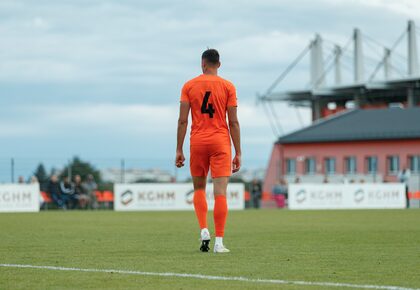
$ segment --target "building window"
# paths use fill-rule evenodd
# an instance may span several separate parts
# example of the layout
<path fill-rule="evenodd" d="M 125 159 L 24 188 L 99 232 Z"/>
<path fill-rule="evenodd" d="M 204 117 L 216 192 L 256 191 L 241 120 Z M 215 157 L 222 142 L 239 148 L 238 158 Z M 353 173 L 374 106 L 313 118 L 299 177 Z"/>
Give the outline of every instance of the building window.
<path fill-rule="evenodd" d="M 367 173 L 370 174 L 375 174 L 377 173 L 378 165 L 378 160 L 376 156 L 368 156 L 366 159 Z"/>
<path fill-rule="evenodd" d="M 335 158 L 329 157 L 327 158 L 325 158 L 325 173 L 330 175 L 331 174 L 335 174 L 336 170 L 336 162 Z"/>
<path fill-rule="evenodd" d="M 410 171 L 414 173 L 420 173 L 420 155 L 415 155 L 417 156 L 411 156 L 409 157 Z"/>
<path fill-rule="evenodd" d="M 289 158 L 291 159 L 286 159 L 286 171 L 287 175 L 295 175 L 296 173 L 296 159 L 293 159 Z"/>
<path fill-rule="evenodd" d="M 388 173 L 392 174 L 396 174 L 398 173 L 400 168 L 399 167 L 399 156 L 395 155 L 391 156 L 389 156 L 387 157 L 388 169 Z"/>
<path fill-rule="evenodd" d="M 353 157 L 346 157 L 345 160 L 345 172 L 348 174 L 355 174 L 357 171 L 357 161 L 356 157 L 352 156 Z"/>
<path fill-rule="evenodd" d="M 306 158 L 305 161 L 305 173 L 308 174 L 315 174 L 316 170 L 316 163 L 315 158 Z"/>

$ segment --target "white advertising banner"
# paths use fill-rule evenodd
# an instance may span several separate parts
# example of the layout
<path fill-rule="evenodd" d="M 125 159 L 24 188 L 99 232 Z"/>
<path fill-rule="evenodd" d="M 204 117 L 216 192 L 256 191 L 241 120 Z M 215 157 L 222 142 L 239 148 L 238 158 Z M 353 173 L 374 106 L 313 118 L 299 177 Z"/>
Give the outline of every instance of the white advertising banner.
<path fill-rule="evenodd" d="M 404 184 L 396 183 L 389 183 L 375 184 L 290 184 L 288 190 L 288 201 L 290 209 L 394 209 L 405 208 L 406 204 L 405 188 Z"/>
<path fill-rule="evenodd" d="M 177 184 L 147 183 L 139 184 L 114 184 L 114 210 L 119 211 L 134 211 L 173 210 L 193 210 L 193 195 L 194 193 L 192 184 L 188 183 Z M 243 184 L 239 183 L 228 184 L 227 195 L 228 208 L 231 210 L 240 210 L 244 209 L 244 193 L 245 189 Z M 213 188 L 213 184 L 208 184 L 206 189 L 208 206 L 209 210 L 213 209 L 214 205 Z"/>
<path fill-rule="evenodd" d="M 40 192 L 39 184 L 0 184 L 0 212 L 39 212 L 40 208 L 39 200 Z"/>

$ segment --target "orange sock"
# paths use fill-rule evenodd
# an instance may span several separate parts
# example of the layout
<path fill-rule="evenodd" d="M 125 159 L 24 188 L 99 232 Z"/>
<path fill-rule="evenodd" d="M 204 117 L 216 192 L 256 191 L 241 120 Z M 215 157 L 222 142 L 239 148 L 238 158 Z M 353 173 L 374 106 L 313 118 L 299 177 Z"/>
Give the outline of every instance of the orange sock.
<path fill-rule="evenodd" d="M 224 230 L 228 211 L 227 204 L 226 196 L 224 195 L 215 195 L 214 217 L 214 221 L 215 227 L 216 237 L 223 237 L 224 235 Z"/>
<path fill-rule="evenodd" d="M 206 198 L 206 192 L 203 190 L 197 190 L 194 192 L 193 201 L 194 207 L 197 218 L 199 223 L 200 229 L 207 228 L 208 228 L 207 221 L 207 212 L 208 210 Z"/>

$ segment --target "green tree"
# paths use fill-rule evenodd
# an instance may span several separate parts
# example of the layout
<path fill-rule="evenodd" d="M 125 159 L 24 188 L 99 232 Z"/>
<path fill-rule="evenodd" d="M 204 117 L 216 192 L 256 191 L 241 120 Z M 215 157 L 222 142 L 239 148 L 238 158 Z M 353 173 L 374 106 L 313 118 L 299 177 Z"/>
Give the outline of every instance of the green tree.
<path fill-rule="evenodd" d="M 41 163 L 40 163 L 34 172 L 34 176 L 37 178 L 40 185 L 41 190 L 43 190 L 46 188 L 48 181 L 48 176 L 45 168 L 43 164 Z"/>
<path fill-rule="evenodd" d="M 83 180 L 85 180 L 87 176 L 87 175 L 92 174 L 97 184 L 102 182 L 100 174 L 100 171 L 96 169 L 93 165 L 88 162 L 84 161 L 82 161 L 79 157 L 75 156 L 69 164 L 65 167 L 60 175 L 60 177 L 67 176 L 70 170 L 72 176 L 79 175 L 80 175 Z"/>

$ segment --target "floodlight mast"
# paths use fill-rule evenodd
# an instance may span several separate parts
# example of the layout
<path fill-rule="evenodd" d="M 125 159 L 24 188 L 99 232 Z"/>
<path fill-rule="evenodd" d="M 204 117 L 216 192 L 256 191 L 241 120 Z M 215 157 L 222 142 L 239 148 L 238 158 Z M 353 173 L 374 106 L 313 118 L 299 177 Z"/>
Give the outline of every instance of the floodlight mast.
<path fill-rule="evenodd" d="M 407 30 L 408 36 L 408 75 L 411 76 L 418 76 L 419 74 L 419 68 L 417 51 L 416 34 L 416 29 L 415 24 L 413 20 L 408 21 L 408 32 Z"/>
<path fill-rule="evenodd" d="M 407 31 L 408 37 L 408 77 L 414 77 L 419 75 L 419 70 L 417 50 L 416 35 L 416 27 L 414 21 L 410 20 L 408 23 L 408 27 Z M 414 107 L 416 102 L 416 98 L 414 92 L 414 87 L 407 87 L 407 107 Z"/>
<path fill-rule="evenodd" d="M 354 41 L 354 83 L 360 83 L 364 81 L 364 67 L 363 58 L 362 39 L 362 35 L 360 29 L 356 28 L 355 27 L 353 35 Z"/>
<path fill-rule="evenodd" d="M 310 71 L 311 87 L 315 89 L 315 88 L 319 88 L 325 86 L 324 63 L 323 57 L 322 40 L 321 36 L 318 34 L 316 34 L 315 39 L 311 42 L 310 49 L 311 49 L 310 56 Z"/>

